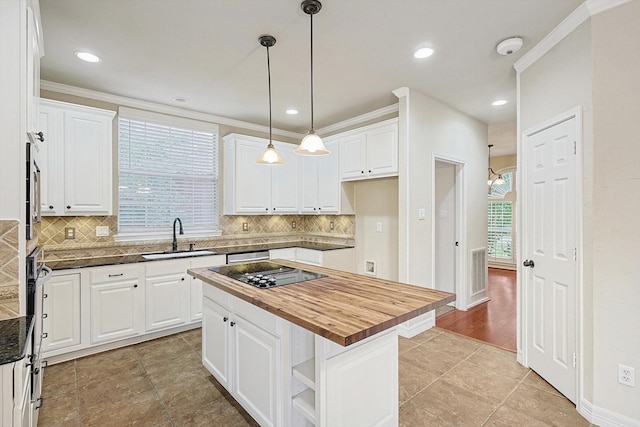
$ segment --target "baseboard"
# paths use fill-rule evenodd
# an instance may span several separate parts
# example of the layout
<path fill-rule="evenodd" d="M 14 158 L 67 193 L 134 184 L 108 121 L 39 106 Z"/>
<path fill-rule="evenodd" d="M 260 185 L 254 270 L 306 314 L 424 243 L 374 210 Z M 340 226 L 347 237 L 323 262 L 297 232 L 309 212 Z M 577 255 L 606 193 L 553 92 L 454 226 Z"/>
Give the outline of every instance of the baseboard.
<path fill-rule="evenodd" d="M 475 301 L 470 304 L 466 307 L 466 310 L 468 310 L 476 306 L 489 301 L 491 299 L 488 297 L 484 297 L 477 301 Z"/>
<path fill-rule="evenodd" d="M 580 402 L 580 406 L 578 408 L 578 412 L 591 423 L 601 427 L 640 427 L 640 420 L 634 419 L 594 405 L 590 402 L 583 398 Z"/>
<path fill-rule="evenodd" d="M 411 338 L 435 326 L 435 310 L 434 310 L 417 317 L 413 319 L 407 321 L 398 326 L 398 334 L 405 338 Z"/>

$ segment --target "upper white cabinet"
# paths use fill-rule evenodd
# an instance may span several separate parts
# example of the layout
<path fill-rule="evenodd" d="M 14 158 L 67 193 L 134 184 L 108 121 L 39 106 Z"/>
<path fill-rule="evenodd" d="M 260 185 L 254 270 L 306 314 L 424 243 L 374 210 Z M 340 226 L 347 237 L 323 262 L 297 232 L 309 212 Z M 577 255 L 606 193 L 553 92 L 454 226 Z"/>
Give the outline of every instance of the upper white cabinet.
<path fill-rule="evenodd" d="M 27 55 L 26 53 L 27 65 L 26 69 L 27 73 L 26 80 L 27 91 L 26 96 L 27 132 L 32 132 L 36 133 L 40 131 L 38 127 L 38 116 L 40 89 L 40 59 L 43 55 L 43 46 L 42 31 L 39 14 L 39 7 L 34 9 L 34 4 L 30 4 L 27 8 Z"/>
<path fill-rule="evenodd" d="M 256 162 L 266 147 L 268 141 L 264 139 L 235 134 L 231 134 L 224 137 L 224 199 L 223 206 L 224 214 L 229 215 L 237 214 L 294 213 L 299 213 L 298 196 L 299 189 L 298 168 L 298 156 L 293 153 L 294 145 L 290 144 L 273 142 L 286 164 L 272 165 L 257 164 Z"/>
<path fill-rule="evenodd" d="M 398 175 L 398 130 L 397 119 L 391 119 L 386 121 L 347 132 L 339 135 L 335 135 L 334 138 L 339 138 L 341 151 L 340 160 L 340 178 L 344 181 L 393 176 Z"/>
<path fill-rule="evenodd" d="M 41 145 L 40 158 L 42 215 L 108 215 L 112 213 L 112 123 L 115 112 L 49 100 L 41 99 L 38 128 L 44 135 L 45 143 Z"/>

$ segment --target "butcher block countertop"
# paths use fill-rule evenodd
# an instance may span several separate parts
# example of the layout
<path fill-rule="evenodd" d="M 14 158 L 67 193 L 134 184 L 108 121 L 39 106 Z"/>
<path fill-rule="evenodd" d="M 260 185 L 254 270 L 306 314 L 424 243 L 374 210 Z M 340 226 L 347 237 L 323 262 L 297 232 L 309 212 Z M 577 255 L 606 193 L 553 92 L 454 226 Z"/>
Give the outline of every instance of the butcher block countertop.
<path fill-rule="evenodd" d="M 189 269 L 188 273 L 211 285 L 343 346 L 347 346 L 437 308 L 455 300 L 455 294 L 347 272 L 278 259 L 270 262 L 323 274 L 328 277 L 266 289 L 259 289 L 214 272 L 206 268 Z"/>

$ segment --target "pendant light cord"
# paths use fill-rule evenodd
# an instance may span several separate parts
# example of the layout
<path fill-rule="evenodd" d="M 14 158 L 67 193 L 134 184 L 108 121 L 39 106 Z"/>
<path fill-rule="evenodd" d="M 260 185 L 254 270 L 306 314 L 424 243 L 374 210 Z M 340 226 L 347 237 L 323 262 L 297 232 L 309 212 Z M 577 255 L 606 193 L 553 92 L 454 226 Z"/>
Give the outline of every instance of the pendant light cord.
<path fill-rule="evenodd" d="M 311 45 L 310 52 L 311 76 L 311 131 L 314 132 L 314 77 L 313 68 L 314 70 L 313 61 L 313 13 L 310 13 L 310 17 L 311 21 L 310 30 L 311 35 L 310 36 Z"/>
<path fill-rule="evenodd" d="M 269 99 L 269 146 L 273 145 L 272 144 L 272 107 L 271 88 L 270 65 L 270 63 L 269 46 L 267 44 L 267 55 L 268 73 L 268 77 Z"/>

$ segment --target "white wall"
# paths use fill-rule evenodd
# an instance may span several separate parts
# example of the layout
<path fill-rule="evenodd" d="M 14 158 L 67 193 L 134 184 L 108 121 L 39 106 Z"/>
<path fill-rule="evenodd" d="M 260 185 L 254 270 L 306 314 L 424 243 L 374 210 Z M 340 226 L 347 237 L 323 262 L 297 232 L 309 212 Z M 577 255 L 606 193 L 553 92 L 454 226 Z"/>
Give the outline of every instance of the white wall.
<path fill-rule="evenodd" d="M 394 92 L 399 98 L 399 170 L 399 230 L 399 277 L 401 281 L 432 288 L 434 275 L 432 245 L 433 238 L 433 182 L 435 157 L 440 156 L 464 162 L 464 184 L 466 191 L 462 198 L 465 206 L 460 206 L 464 213 L 465 231 L 461 237 L 460 255 L 466 260 L 465 281 L 468 292 L 471 284 L 466 283 L 470 275 L 471 261 L 470 256 L 471 250 L 486 247 L 487 231 L 487 195 L 486 182 L 487 160 L 487 125 L 459 112 L 426 95 L 408 88 L 401 88 Z M 425 209 L 427 216 L 425 220 L 418 220 L 418 209 Z M 467 299 L 468 304 L 474 302 Z"/>
<path fill-rule="evenodd" d="M 364 265 L 365 259 L 376 262 L 377 277 L 397 281 L 398 277 L 398 178 L 383 178 L 377 179 L 355 182 L 354 187 L 355 198 L 356 244 L 356 251 L 357 273 L 365 274 Z M 377 232 L 377 226 L 379 222 L 382 226 L 382 232 Z"/>
<path fill-rule="evenodd" d="M 440 290 L 455 293 L 455 262 L 456 210 L 455 196 L 456 172 L 456 165 L 439 161 L 435 162 L 434 218 L 435 242 L 434 288 Z"/>

